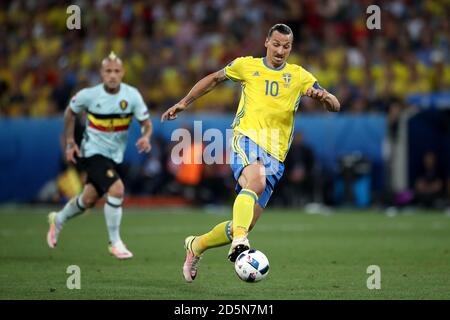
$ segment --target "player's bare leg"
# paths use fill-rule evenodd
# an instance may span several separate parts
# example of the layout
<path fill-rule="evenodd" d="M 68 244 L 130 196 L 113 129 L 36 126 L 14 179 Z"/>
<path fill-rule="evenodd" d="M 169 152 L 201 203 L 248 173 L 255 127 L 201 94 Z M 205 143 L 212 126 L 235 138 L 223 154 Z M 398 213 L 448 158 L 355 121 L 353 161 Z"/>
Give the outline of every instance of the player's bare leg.
<path fill-rule="evenodd" d="M 255 204 L 257 203 L 258 198 L 264 191 L 266 184 L 265 170 L 264 165 L 259 162 L 256 162 L 245 167 L 238 181 L 242 189 L 235 201 L 233 208 L 233 240 L 228 255 L 228 259 L 234 263 L 238 255 L 244 251 L 249 249 L 250 245 L 247 236 L 254 217 Z"/>
<path fill-rule="evenodd" d="M 48 215 L 49 229 L 47 233 L 47 242 L 50 248 L 55 248 L 57 244 L 58 238 L 61 231 L 65 222 L 70 219 L 75 217 L 80 214 L 84 212 L 85 210 L 94 206 L 98 199 L 98 194 L 92 184 L 86 184 L 83 191 L 80 195 L 73 198 L 67 203 L 61 211 L 57 212 L 52 212 Z"/>
<path fill-rule="evenodd" d="M 133 254 L 130 252 L 122 241 L 120 235 L 120 227 L 122 215 L 122 205 L 124 194 L 124 186 L 122 181 L 119 179 L 113 183 L 109 189 L 106 197 L 106 201 L 104 206 L 105 218 L 108 231 L 109 241 L 109 246 L 108 248 L 111 254 L 115 256 L 118 259 L 128 259 L 133 257 Z"/>
<path fill-rule="evenodd" d="M 197 278 L 199 263 L 204 251 L 205 251 L 211 248 L 220 247 L 231 243 L 233 238 L 232 229 L 232 221 L 225 221 L 216 225 L 207 233 L 197 236 L 188 236 L 184 241 L 184 248 L 186 252 L 186 258 L 183 267 L 183 276 L 187 282 L 191 282 Z M 253 219 L 249 228 L 250 232 L 259 218 L 263 210 L 259 204 L 255 204 L 254 208 Z"/>
<path fill-rule="evenodd" d="M 249 232 L 253 229 L 256 224 L 256 223 L 260 217 L 264 209 L 257 203 L 256 203 L 254 208 L 253 219 L 251 224 L 249 228 Z"/>

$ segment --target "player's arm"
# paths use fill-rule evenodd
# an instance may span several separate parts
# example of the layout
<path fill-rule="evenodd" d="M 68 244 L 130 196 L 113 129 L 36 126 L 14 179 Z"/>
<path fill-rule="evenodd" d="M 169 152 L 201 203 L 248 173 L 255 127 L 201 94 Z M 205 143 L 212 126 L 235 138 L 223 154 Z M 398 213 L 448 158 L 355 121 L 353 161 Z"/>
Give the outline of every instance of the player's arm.
<path fill-rule="evenodd" d="M 80 157 L 81 153 L 77 144 L 76 143 L 74 138 L 75 122 L 76 113 L 69 107 L 67 107 L 64 114 L 64 129 L 65 151 L 65 156 L 67 161 L 71 162 L 76 163 L 76 157 L 74 156 Z"/>
<path fill-rule="evenodd" d="M 153 130 L 152 124 L 150 120 L 151 119 L 145 119 L 147 120 L 139 121 L 141 128 L 141 133 L 142 131 L 141 137 L 137 140 L 136 145 L 137 148 L 139 153 L 143 152 L 147 153 L 151 150 L 151 146 L 150 141 Z"/>
<path fill-rule="evenodd" d="M 224 81 L 228 79 L 225 74 L 225 70 L 222 69 L 203 78 L 196 83 L 186 96 L 182 99 L 176 104 L 163 113 L 161 117 L 161 122 L 163 122 L 167 119 L 169 120 L 173 120 L 177 118 L 177 113 L 184 111 L 192 102 L 214 89 L 217 85 Z"/>
<path fill-rule="evenodd" d="M 152 124 L 149 113 L 149 110 L 141 94 L 136 89 L 135 94 L 135 101 L 133 104 L 133 109 L 134 117 L 138 120 L 141 127 L 141 135 L 135 144 L 137 148 L 139 153 L 143 152 L 147 153 L 151 150 L 151 146 L 150 141 L 153 130 Z"/>
<path fill-rule="evenodd" d="M 340 104 L 338 100 L 335 96 L 319 86 L 313 86 L 306 91 L 306 96 L 307 96 L 320 101 L 325 108 L 330 112 L 339 112 L 340 110 Z"/>

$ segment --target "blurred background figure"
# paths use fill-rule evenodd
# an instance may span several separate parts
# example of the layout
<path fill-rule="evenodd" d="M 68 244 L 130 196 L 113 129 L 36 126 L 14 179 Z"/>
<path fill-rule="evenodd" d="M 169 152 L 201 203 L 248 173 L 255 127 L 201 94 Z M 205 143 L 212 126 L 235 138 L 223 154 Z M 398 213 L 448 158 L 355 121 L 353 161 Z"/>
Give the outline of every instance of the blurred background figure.
<path fill-rule="evenodd" d="M 152 152 L 147 155 L 142 161 L 135 164 L 129 164 L 126 170 L 127 182 L 131 185 L 130 194 L 151 196 L 153 195 L 162 194 L 165 190 L 166 184 L 170 181 L 170 177 L 164 166 L 167 160 L 167 156 L 164 142 L 158 137 L 153 137 L 152 143 Z"/>
<path fill-rule="evenodd" d="M 344 156 L 339 159 L 339 171 L 335 186 L 335 198 L 336 204 L 342 204 L 346 206 L 352 206 L 365 207 L 369 206 L 371 198 L 371 162 L 359 152 L 355 152 Z"/>
<path fill-rule="evenodd" d="M 314 200 L 315 180 L 314 171 L 315 161 L 313 150 L 304 142 L 303 135 L 299 130 L 294 135 L 293 141 L 285 163 L 285 174 L 283 186 L 280 192 L 281 192 L 282 198 L 284 205 L 297 207 L 302 206 Z"/>
<path fill-rule="evenodd" d="M 300 64 L 317 77 L 322 86 L 339 98 L 342 108 L 338 115 L 324 117 L 323 110 L 313 99 L 301 98 L 295 129 L 295 136 L 287 162 L 287 175 L 281 180 L 280 189 L 274 196 L 274 202 L 284 206 L 299 206 L 312 201 L 333 205 L 356 202 L 336 198 L 335 193 L 342 177 L 338 159 L 358 152 L 370 163 L 364 207 L 406 206 L 422 203 L 439 189 L 441 199 L 450 193 L 448 178 L 450 174 L 450 24 L 447 4 L 443 1 L 392 0 L 379 3 L 382 18 L 381 29 L 369 30 L 366 25 L 368 0 L 359 1 L 311 0 L 289 1 L 238 0 L 234 1 L 127 1 L 123 0 L 75 1 L 81 11 L 81 30 L 68 30 L 66 9 L 74 1 L 39 1 L 16 0 L 0 2 L 0 140 L 3 146 L 0 156 L 2 179 L 10 182 L 0 188 L 0 202 L 61 202 L 72 185 L 61 160 L 58 137 L 62 131 L 62 115 L 72 95 L 79 90 L 99 83 L 98 62 L 111 51 L 122 57 L 127 71 L 123 80 L 139 89 L 154 119 L 181 97 L 195 80 L 223 67 L 238 56 L 264 56 L 265 50 L 260 45 L 266 37 L 265 31 L 276 23 L 285 23 L 292 28 L 295 40 L 288 62 Z M 171 133 L 175 127 L 163 128 L 154 123 L 162 148 L 146 157 L 127 151 L 124 162 L 124 181 L 129 182 L 128 197 L 182 196 L 200 205 L 227 202 L 232 191 L 226 172 L 219 164 L 207 169 L 201 165 L 180 169 L 170 163 Z M 187 123 L 200 120 L 224 132 L 232 120 L 241 89 L 231 83 L 226 83 L 193 104 L 194 115 L 185 118 Z M 434 176 L 442 184 L 425 183 L 430 173 L 423 170 L 423 155 L 431 149 L 439 167 Z M 130 129 L 131 139 L 140 135 L 136 126 Z M 39 171 L 32 163 L 46 164 Z M 414 203 L 414 194 L 422 200 Z M 21 181 L 28 181 L 26 189 Z"/>
<path fill-rule="evenodd" d="M 53 179 L 51 179 L 45 183 L 39 191 L 36 200 L 37 202 L 44 203 L 62 204 L 79 194 L 82 190 L 87 178 L 86 173 L 80 163 L 73 163 L 66 160 L 64 156 L 65 154 L 65 139 L 63 133 L 60 136 L 60 141 L 61 155 L 59 167 L 59 174 Z M 82 140 L 85 127 L 85 116 L 81 116 L 76 118 L 75 117 L 74 130 L 74 137 L 76 145 L 81 145 Z"/>
<path fill-rule="evenodd" d="M 442 178 L 443 177 L 438 167 L 436 156 L 433 152 L 427 152 L 423 158 L 423 168 L 421 173 L 416 180 L 414 186 L 416 201 L 418 205 L 429 208 L 436 208 L 443 205 L 444 187 L 444 182 Z"/>
<path fill-rule="evenodd" d="M 382 4 L 382 30 L 370 30 L 366 28 L 366 9 L 371 1 L 278 1 L 276 6 L 261 0 L 217 1 L 94 1 L 80 1 L 82 29 L 69 31 L 66 27 L 66 9 L 71 1 L 3 1 L 0 6 L 2 21 L 0 32 L 4 40 L 0 52 L 0 113 L 5 116 L 24 116 L 41 117 L 62 113 L 70 96 L 79 88 L 96 83 L 98 79 L 96 61 L 112 50 L 124 59 L 127 72 L 124 80 L 133 83 L 141 90 L 154 111 L 161 111 L 178 99 L 193 79 L 224 66 L 237 56 L 253 53 L 263 55 L 265 51 L 257 46 L 265 38 L 265 31 L 276 21 L 286 22 L 293 29 L 296 39 L 291 57 L 292 63 L 302 62 L 319 78 L 322 84 L 340 96 L 346 107 L 343 111 L 354 113 L 388 112 L 392 98 L 403 99 L 414 93 L 445 92 L 450 86 L 449 43 L 450 25 L 445 4 L 438 1 L 395 0 Z M 197 102 L 194 107 L 200 111 L 216 110 L 231 111 L 239 96 L 234 93 L 237 89 L 229 85 Z M 304 101 L 303 112 L 319 112 L 309 101 Z"/>
<path fill-rule="evenodd" d="M 166 159 L 167 163 L 166 165 L 169 172 L 172 177 L 171 181 L 167 188 L 172 195 L 181 195 L 195 204 L 200 204 L 200 186 L 205 170 L 205 164 L 203 161 L 203 153 L 204 147 L 203 142 L 194 140 L 194 129 L 189 127 L 190 128 L 181 128 L 185 133 L 179 142 L 177 148 L 178 153 L 172 154 Z M 173 150 L 172 148 L 177 144 L 174 143 L 170 149 Z M 171 159 L 174 155 L 177 159 Z"/>

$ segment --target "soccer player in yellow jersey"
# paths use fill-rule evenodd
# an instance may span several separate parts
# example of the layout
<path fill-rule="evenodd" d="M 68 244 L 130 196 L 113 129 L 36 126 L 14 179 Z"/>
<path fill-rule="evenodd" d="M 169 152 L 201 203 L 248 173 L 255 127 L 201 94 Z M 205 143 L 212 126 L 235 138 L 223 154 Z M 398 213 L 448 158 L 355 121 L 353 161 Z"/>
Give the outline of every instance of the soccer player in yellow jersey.
<path fill-rule="evenodd" d="M 232 221 L 226 221 L 219 224 L 207 233 L 199 236 L 190 236 L 185 239 L 186 259 L 182 270 L 186 281 L 191 282 L 195 279 L 200 258 L 205 250 L 231 243 L 228 259 L 234 262 L 240 253 L 250 248 L 247 236 L 260 216 L 284 170 L 284 161 L 292 140 L 294 129 L 294 116 L 302 96 L 307 96 L 320 101 L 328 111 L 335 112 L 340 111 L 340 104 L 336 98 L 320 86 L 314 76 L 300 66 L 287 63 L 292 46 L 293 34 L 290 28 L 283 24 L 276 24 L 269 31 L 265 43 L 267 50 L 266 56 L 262 58 L 246 57 L 237 58 L 223 69 L 201 79 L 180 102 L 168 109 L 161 117 L 161 121 L 177 119 L 177 113 L 184 111 L 192 102 L 213 89 L 220 83 L 228 79 L 241 83 L 242 91 L 241 97 L 236 116 L 232 124 L 233 130 L 231 158 L 231 166 L 237 183 L 236 190 L 238 194 L 233 205 Z"/>

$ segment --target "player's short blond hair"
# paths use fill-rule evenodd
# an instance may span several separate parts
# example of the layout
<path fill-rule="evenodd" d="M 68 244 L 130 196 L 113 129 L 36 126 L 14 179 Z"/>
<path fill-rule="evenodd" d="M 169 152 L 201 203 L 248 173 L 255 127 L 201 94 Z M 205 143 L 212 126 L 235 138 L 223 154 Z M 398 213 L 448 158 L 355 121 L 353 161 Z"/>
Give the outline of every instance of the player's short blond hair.
<path fill-rule="evenodd" d="M 121 65 L 122 65 L 122 61 L 112 50 L 109 55 L 102 60 L 102 66 L 103 66 L 107 63 L 112 61 L 116 62 Z"/>

